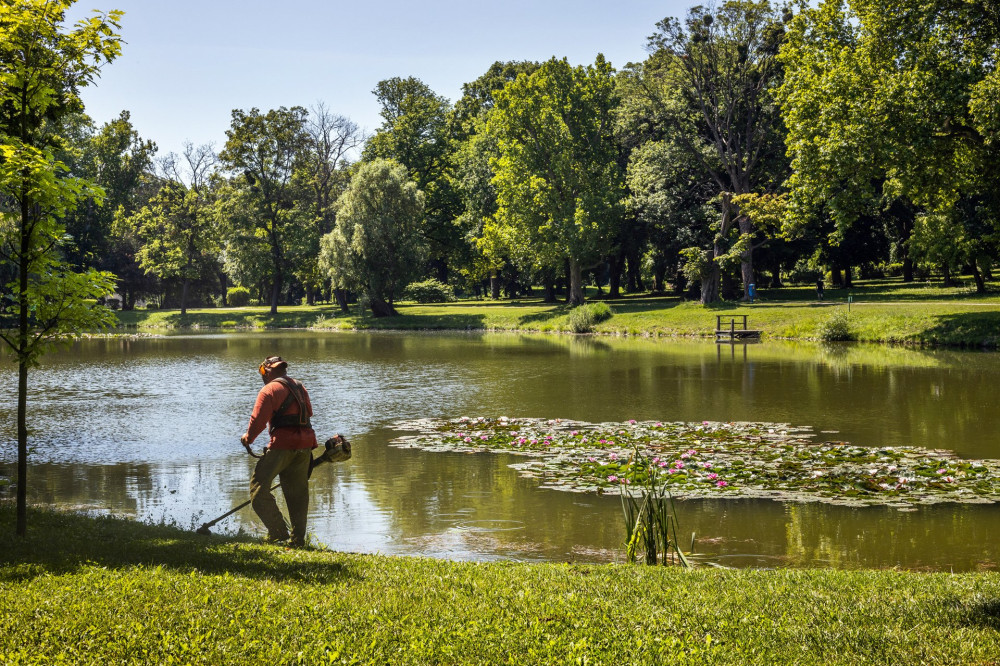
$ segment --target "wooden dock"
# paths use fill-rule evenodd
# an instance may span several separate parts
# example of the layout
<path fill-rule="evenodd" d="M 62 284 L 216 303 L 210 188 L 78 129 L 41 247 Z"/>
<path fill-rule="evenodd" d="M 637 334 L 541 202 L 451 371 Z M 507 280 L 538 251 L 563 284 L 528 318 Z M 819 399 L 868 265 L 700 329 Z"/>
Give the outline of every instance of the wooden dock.
<path fill-rule="evenodd" d="M 748 315 L 717 315 L 717 322 L 715 330 L 715 336 L 716 342 L 735 342 L 740 341 L 759 340 L 761 335 L 761 330 L 748 329 Z"/>

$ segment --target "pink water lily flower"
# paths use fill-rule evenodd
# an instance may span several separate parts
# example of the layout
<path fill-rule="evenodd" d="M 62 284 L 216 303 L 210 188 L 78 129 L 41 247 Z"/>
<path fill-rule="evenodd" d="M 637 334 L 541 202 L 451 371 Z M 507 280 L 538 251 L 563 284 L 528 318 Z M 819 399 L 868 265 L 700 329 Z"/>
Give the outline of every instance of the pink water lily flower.
<path fill-rule="evenodd" d="M 465 437 L 463 441 L 466 443 L 471 443 L 472 440 L 471 437 Z"/>
<path fill-rule="evenodd" d="M 608 457 L 609 457 L 610 460 L 616 460 L 618 459 L 618 455 L 614 452 L 611 452 Z"/>
<path fill-rule="evenodd" d="M 610 475 L 607 477 L 607 481 L 612 482 L 613 482 L 617 481 L 618 477 L 615 475 Z"/>
<path fill-rule="evenodd" d="M 634 419 L 631 419 L 627 422 L 632 425 L 634 425 L 638 422 Z"/>
<path fill-rule="evenodd" d="M 685 466 L 684 462 L 678 460 L 674 462 L 673 467 L 677 469 L 683 469 Z"/>
<path fill-rule="evenodd" d="M 710 480 L 714 480 L 718 479 L 718 474 L 713 472 L 706 475 L 706 478 Z"/>
<path fill-rule="evenodd" d="M 718 487 L 725 487 L 729 484 L 724 480 L 721 480 L 716 483 L 717 488 Z"/>

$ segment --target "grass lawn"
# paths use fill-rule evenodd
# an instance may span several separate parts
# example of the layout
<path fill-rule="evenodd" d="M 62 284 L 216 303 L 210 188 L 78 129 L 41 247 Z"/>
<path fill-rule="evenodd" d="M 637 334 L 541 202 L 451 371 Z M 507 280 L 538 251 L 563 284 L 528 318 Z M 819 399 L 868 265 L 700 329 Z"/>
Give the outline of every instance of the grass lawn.
<path fill-rule="evenodd" d="M 509 562 L 473 563 L 286 549 L 245 539 L 200 536 L 175 527 L 36 510 L 29 513 L 29 536 L 13 538 L 13 506 L 0 503 L 0 664 L 137 664 L 430 663 L 513 664 L 996 664 L 1000 653 L 1000 573 L 928 574 L 891 571 L 779 570 L 689 570 L 622 565 L 533 564 Z"/>
<path fill-rule="evenodd" d="M 865 342 L 996 347 L 1000 342 L 1000 290 L 991 291 L 987 296 L 978 296 L 968 287 L 945 288 L 931 283 L 903 283 L 897 280 L 860 281 L 852 290 L 827 289 L 825 301 L 817 301 L 811 286 L 760 290 L 757 303 L 726 302 L 707 307 L 671 296 L 639 295 L 608 301 L 614 316 L 593 328 L 596 334 L 654 336 L 712 336 L 717 315 L 749 315 L 749 327 L 762 330 L 764 338 L 820 340 L 825 323 L 837 312 L 847 312 L 851 337 Z M 400 316 L 376 319 L 355 306 L 345 315 L 332 305 L 280 307 L 277 315 L 271 315 L 266 307 L 190 309 L 184 317 L 176 310 L 139 310 L 120 313 L 121 324 L 127 328 L 151 329 L 174 328 L 198 328 L 245 329 L 284 328 L 432 330 L 479 330 L 567 332 L 569 309 L 564 303 L 543 303 L 539 298 L 508 301 L 468 300 L 439 304 L 399 303 Z M 603 297 L 591 286 L 587 298 L 596 299 Z"/>

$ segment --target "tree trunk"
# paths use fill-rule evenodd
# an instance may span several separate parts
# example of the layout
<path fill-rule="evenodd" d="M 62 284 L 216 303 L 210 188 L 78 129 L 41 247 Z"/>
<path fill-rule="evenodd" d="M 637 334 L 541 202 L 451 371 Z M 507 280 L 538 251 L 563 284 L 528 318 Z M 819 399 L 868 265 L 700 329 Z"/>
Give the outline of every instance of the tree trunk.
<path fill-rule="evenodd" d="M 954 287 L 954 282 L 952 278 L 951 269 L 947 263 L 942 266 L 943 282 L 943 287 Z"/>
<path fill-rule="evenodd" d="M 621 277 L 623 258 L 622 254 L 612 255 L 609 258 L 607 263 L 609 274 L 609 299 L 617 299 L 620 297 L 621 283 Z"/>
<path fill-rule="evenodd" d="M 701 281 L 700 304 L 705 305 L 719 301 L 720 269 L 718 264 L 714 262 L 710 268 L 707 275 L 703 276 Z"/>
<path fill-rule="evenodd" d="M 653 282 L 652 289 L 653 293 L 661 293 L 665 292 L 665 279 L 666 267 L 658 265 L 653 269 Z"/>
<path fill-rule="evenodd" d="M 719 232 L 716 236 L 713 245 L 713 255 L 711 265 L 707 274 L 702 276 L 701 294 L 700 303 L 704 305 L 718 301 L 720 297 L 720 290 L 721 272 L 718 258 L 723 254 L 721 240 L 727 236 L 732 224 L 732 194 L 724 191 L 721 195 L 722 213 L 722 218 Z"/>
<path fill-rule="evenodd" d="M 280 269 L 276 269 L 275 272 L 271 291 L 270 310 L 271 315 L 277 314 L 277 309 L 281 291 L 282 281 L 282 273 Z"/>
<path fill-rule="evenodd" d="M 27 441 L 28 433 L 26 423 L 29 333 L 29 308 L 28 293 L 30 264 L 29 255 L 31 248 L 31 228 L 29 224 L 30 206 L 22 190 L 21 203 L 20 254 L 17 261 L 19 276 L 18 308 L 19 312 L 19 325 L 17 345 L 18 370 L 17 431 L 18 442 L 17 451 L 16 532 L 18 536 L 25 536 L 27 521 L 26 511 L 27 469 Z"/>
<path fill-rule="evenodd" d="M 741 273 L 743 294 L 740 300 L 745 301 L 750 301 L 750 284 L 753 284 L 755 280 L 754 276 L 753 253 L 752 243 L 748 243 L 745 251 L 741 253 Z M 737 218 L 737 222 L 741 236 L 749 235 L 753 233 L 753 223 L 747 215 L 741 215 Z"/>
<path fill-rule="evenodd" d="M 543 301 L 547 303 L 553 303 L 557 301 L 556 292 L 556 288 L 554 284 L 551 280 L 546 280 L 544 284 L 544 294 Z"/>
<path fill-rule="evenodd" d="M 772 276 L 769 287 L 774 288 L 782 288 L 783 286 L 781 279 L 780 272 L 780 268 L 775 268 L 772 273 Z"/>
<path fill-rule="evenodd" d="M 973 258 L 971 269 L 972 267 L 972 272 L 976 286 L 976 294 L 984 294 L 986 291 L 986 287 L 984 278 L 977 265 L 977 261 Z"/>
<path fill-rule="evenodd" d="M 499 300 L 501 296 L 501 282 L 498 273 L 494 272 L 490 276 L 490 295 L 492 300 Z"/>
<path fill-rule="evenodd" d="M 848 289 L 853 287 L 852 269 L 849 265 L 844 268 L 844 282 L 843 286 Z"/>
<path fill-rule="evenodd" d="M 582 268 L 577 260 L 571 258 L 569 261 L 569 275 L 570 285 L 568 299 L 569 305 L 582 305 L 584 302 L 584 296 L 582 280 Z"/>
<path fill-rule="evenodd" d="M 189 284 L 189 277 L 184 277 L 182 281 L 182 288 L 180 308 L 181 312 L 179 313 L 183 316 L 186 315 L 186 308 L 188 292 Z"/>
<path fill-rule="evenodd" d="M 912 218 L 908 217 L 901 226 L 901 246 L 903 254 L 903 282 L 912 282 L 914 278 L 913 261 L 910 254 L 910 239 L 912 234 L 914 223 Z"/>
<path fill-rule="evenodd" d="M 381 299 L 371 298 L 370 301 L 370 306 L 373 316 L 377 318 L 391 316 L 396 316 L 398 313 L 391 304 Z"/>
<path fill-rule="evenodd" d="M 840 268 L 836 266 L 831 268 L 831 286 L 835 288 L 839 288 L 843 286 L 843 279 L 842 272 Z"/>
<path fill-rule="evenodd" d="M 339 308 L 342 313 L 349 313 L 349 309 L 347 299 L 347 293 L 345 289 L 339 288 L 333 289 L 334 296 Z"/>

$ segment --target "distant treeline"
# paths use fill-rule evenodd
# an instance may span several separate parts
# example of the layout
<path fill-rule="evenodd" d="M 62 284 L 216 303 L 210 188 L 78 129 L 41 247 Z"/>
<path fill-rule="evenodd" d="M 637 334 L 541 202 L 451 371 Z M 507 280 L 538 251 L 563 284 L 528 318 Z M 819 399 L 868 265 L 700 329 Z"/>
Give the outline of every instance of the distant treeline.
<path fill-rule="evenodd" d="M 65 261 L 114 273 L 121 308 L 228 304 L 227 294 L 272 305 L 363 298 L 377 314 L 389 314 L 406 285 L 434 278 L 461 294 L 500 298 L 533 293 L 580 303 L 585 283 L 607 285 L 609 295 L 672 290 L 706 302 L 745 297 L 750 286 L 778 286 L 784 281 L 849 283 L 854 277 L 943 275 L 946 283 L 963 272 L 984 292 L 1000 248 L 1000 71 L 1000 12 L 994 4 L 937 0 L 858 0 L 782 5 L 742 0 L 692 8 L 685 19 L 668 18 L 651 27 L 646 60 L 615 69 L 600 56 L 587 67 L 565 61 L 495 63 L 452 104 L 414 77 L 384 79 L 374 89 L 384 121 L 372 136 L 325 106 L 234 110 L 224 147 L 187 145 L 182 155 L 158 155 L 155 144 L 135 132 L 128 112 L 98 128 L 82 111 L 60 118 L 60 160 L 105 191 L 66 213 Z"/>

